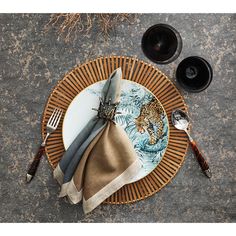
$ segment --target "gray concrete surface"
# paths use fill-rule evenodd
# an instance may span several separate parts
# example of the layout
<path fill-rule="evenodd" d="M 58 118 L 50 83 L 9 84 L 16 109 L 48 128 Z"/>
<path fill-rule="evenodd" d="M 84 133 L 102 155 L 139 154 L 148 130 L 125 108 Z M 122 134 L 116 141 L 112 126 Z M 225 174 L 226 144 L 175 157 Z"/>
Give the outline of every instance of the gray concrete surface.
<path fill-rule="evenodd" d="M 43 28 L 49 19 L 49 14 L 0 14 L 0 222 L 236 222 L 236 154 L 235 150 L 236 130 L 235 124 L 236 106 L 236 14 L 146 14 L 138 15 L 136 23 L 132 25 L 125 23 L 116 28 L 109 41 L 105 44 L 100 38 L 95 44 L 95 32 L 84 38 L 80 35 L 76 41 L 67 44 L 62 40 L 58 38 L 54 29 L 45 35 Z M 66 72 L 77 64 L 102 55 L 118 55 L 135 56 L 146 61 L 150 62 L 141 52 L 140 41 L 143 33 L 149 26 L 161 22 L 168 23 L 176 28 L 180 33 L 183 39 L 183 49 L 179 58 L 171 64 L 158 67 L 175 82 L 174 74 L 176 66 L 183 58 L 193 55 L 202 56 L 210 62 L 213 68 L 214 76 L 212 83 L 208 89 L 198 94 L 191 94 L 181 90 L 188 105 L 193 127 L 193 135 L 198 142 L 209 162 L 213 172 L 213 177 L 210 181 L 204 177 L 190 149 L 187 155 L 184 164 L 172 182 L 155 195 L 145 200 L 129 205 L 101 205 L 91 213 L 85 216 L 82 211 L 81 205 L 71 205 L 58 198 L 59 187 L 52 177 L 52 173 L 46 158 L 42 160 L 35 179 L 30 185 L 26 185 L 24 181 L 27 166 L 36 151 L 41 139 L 40 128 L 41 116 L 47 98 L 53 88 Z"/>

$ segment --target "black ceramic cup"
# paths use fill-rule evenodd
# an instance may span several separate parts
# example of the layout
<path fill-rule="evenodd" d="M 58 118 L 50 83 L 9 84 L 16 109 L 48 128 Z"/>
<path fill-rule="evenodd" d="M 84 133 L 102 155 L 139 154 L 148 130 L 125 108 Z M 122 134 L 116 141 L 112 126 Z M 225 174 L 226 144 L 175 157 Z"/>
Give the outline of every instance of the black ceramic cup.
<path fill-rule="evenodd" d="M 176 73 L 176 77 L 177 81 L 180 85 L 184 89 L 189 92 L 200 92 L 206 89 L 210 84 L 212 80 L 213 74 L 213 72 L 210 64 L 204 59 L 200 57 L 196 56 L 190 56 L 192 57 L 188 57 L 181 61 L 177 68 Z"/>
<path fill-rule="evenodd" d="M 179 55 L 182 49 L 182 40 L 180 35 L 176 29 L 169 25 L 165 24 L 156 24 L 147 29 L 142 38 L 141 46 L 144 53 L 150 60 L 158 64 L 167 64 L 175 60 Z"/>

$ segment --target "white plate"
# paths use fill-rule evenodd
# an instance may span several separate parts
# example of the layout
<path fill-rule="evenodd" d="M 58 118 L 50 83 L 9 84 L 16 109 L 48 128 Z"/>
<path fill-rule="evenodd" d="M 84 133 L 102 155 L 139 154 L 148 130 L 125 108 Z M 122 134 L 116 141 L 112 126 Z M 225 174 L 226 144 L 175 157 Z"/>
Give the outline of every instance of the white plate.
<path fill-rule="evenodd" d="M 140 110 L 143 105 L 148 103 L 153 97 L 156 99 L 154 95 L 145 87 L 137 83 L 126 80 L 122 80 L 122 86 L 121 99 L 117 109 L 121 114 L 115 117 L 116 122 L 123 127 L 134 146 L 134 148 L 142 164 L 142 168 L 134 180 L 134 182 L 148 175 L 160 162 L 164 154 L 168 144 L 169 128 L 168 120 L 166 114 L 161 118 L 164 125 L 163 134 L 162 138 L 158 140 L 157 144 L 151 145 L 149 142 L 150 137 L 147 131 L 142 134 L 138 132 L 134 121 L 140 114 Z M 62 131 L 64 147 L 67 149 L 82 129 L 92 117 L 96 116 L 97 112 L 91 109 L 94 108 L 98 108 L 99 104 L 99 97 L 105 81 L 100 81 L 91 85 L 78 94 L 73 100 L 69 106 L 66 112 L 63 123 Z M 157 127 L 154 123 L 153 127 L 156 132 Z"/>

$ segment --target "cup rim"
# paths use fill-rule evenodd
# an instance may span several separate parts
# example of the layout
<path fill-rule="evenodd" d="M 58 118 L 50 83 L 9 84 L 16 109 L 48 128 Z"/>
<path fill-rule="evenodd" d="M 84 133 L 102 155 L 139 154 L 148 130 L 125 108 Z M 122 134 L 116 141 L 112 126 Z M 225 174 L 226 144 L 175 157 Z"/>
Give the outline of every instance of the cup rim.
<path fill-rule="evenodd" d="M 185 58 L 184 58 L 179 64 L 177 67 L 176 74 L 175 76 L 177 81 L 183 89 L 189 92 L 196 93 L 201 92 L 207 88 L 208 88 L 212 81 L 213 75 L 213 70 L 209 62 L 205 59 L 199 56 L 190 56 Z M 198 89 L 197 89 L 189 88 L 191 87 L 185 85 L 177 75 L 178 69 L 181 64 L 182 63 L 187 60 L 189 60 L 190 59 L 196 59 L 202 62 L 203 62 L 207 69 L 209 73 L 209 78 L 206 84 L 202 87 Z"/>
<path fill-rule="evenodd" d="M 160 23 L 153 25 L 148 28 L 144 33 L 142 37 L 141 43 L 141 47 L 143 52 L 147 58 L 151 60 L 153 62 L 157 64 L 168 64 L 172 62 L 177 59 L 181 52 L 182 51 L 183 43 L 180 33 L 172 26 L 168 24 L 163 23 Z M 155 59 L 149 55 L 147 51 L 145 49 L 144 44 L 145 46 L 145 41 L 147 36 L 150 32 L 151 31 L 155 28 L 157 28 L 158 27 L 163 27 L 167 28 L 172 31 L 175 35 L 177 39 L 178 42 L 176 50 L 174 54 L 168 59 L 164 61 L 160 61 Z"/>

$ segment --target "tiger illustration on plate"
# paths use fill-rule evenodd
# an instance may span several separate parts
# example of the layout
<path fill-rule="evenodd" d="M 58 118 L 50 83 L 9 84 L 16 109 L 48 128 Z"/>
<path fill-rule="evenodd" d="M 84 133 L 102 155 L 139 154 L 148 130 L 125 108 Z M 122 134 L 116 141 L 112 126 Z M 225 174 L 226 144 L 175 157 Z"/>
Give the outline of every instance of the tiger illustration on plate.
<path fill-rule="evenodd" d="M 142 105 L 140 111 L 140 115 L 136 118 L 135 119 L 136 129 L 137 127 L 138 132 L 143 133 L 147 131 L 150 137 L 148 142 L 152 145 L 157 143 L 158 139 L 162 138 L 163 132 L 163 123 L 162 118 L 164 114 L 164 111 L 162 106 L 159 101 L 155 98 L 154 97 L 151 101 L 146 104 Z M 157 126 L 157 131 L 156 133 L 153 126 Z"/>

